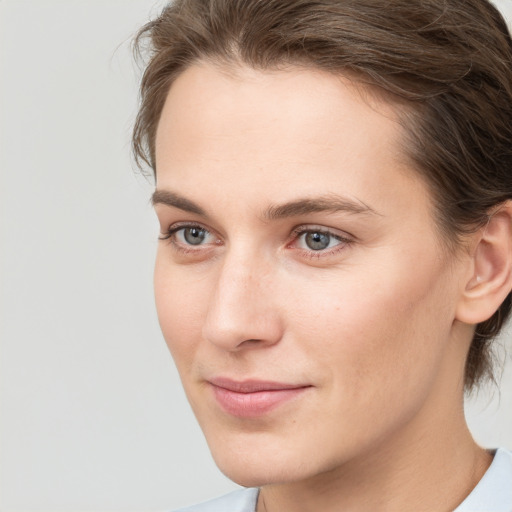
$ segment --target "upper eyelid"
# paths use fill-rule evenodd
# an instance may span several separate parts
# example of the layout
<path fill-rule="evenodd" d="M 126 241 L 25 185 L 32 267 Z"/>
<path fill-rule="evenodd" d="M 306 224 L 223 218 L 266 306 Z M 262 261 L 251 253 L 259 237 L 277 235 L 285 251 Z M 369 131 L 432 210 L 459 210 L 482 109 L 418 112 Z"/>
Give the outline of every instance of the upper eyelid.
<path fill-rule="evenodd" d="M 165 231 L 165 234 L 175 232 L 181 229 L 190 228 L 194 228 L 194 227 L 202 229 L 206 231 L 211 234 L 217 233 L 213 229 L 199 222 L 191 222 L 183 221 L 181 222 L 175 222 L 169 225 Z"/>
<path fill-rule="evenodd" d="M 208 231 L 211 231 L 211 229 L 199 222 L 188 222 L 184 221 L 182 222 L 177 222 L 170 224 L 168 230 L 187 228 L 198 227 L 202 229 L 204 229 Z"/>
<path fill-rule="evenodd" d="M 317 225 L 300 225 L 293 229 L 292 234 L 295 235 L 299 235 L 310 232 L 316 232 L 314 231 L 325 233 L 333 236 L 336 238 L 343 240 L 354 240 L 357 238 L 350 233 L 338 229 Z"/>
<path fill-rule="evenodd" d="M 301 234 L 307 232 L 312 232 L 317 231 L 333 235 L 342 237 L 345 235 L 348 237 L 353 238 L 353 236 L 346 232 L 333 228 L 317 225 L 309 225 L 305 224 L 294 227 L 291 231 L 291 234 Z M 170 224 L 165 232 L 176 231 L 180 229 L 197 227 L 205 230 L 211 233 L 215 233 L 216 231 L 200 222 L 190 222 L 184 221 Z"/>

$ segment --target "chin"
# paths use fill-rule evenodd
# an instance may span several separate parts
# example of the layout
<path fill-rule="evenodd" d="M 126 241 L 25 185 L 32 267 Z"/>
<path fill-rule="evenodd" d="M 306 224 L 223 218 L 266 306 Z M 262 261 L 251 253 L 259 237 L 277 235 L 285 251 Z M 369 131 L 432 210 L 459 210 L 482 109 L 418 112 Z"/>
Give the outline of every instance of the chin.
<path fill-rule="evenodd" d="M 284 483 L 303 479 L 305 475 L 301 475 L 297 474 L 295 464 L 289 463 L 285 460 L 281 460 L 279 466 L 271 465 L 266 461 L 258 457 L 228 457 L 224 456 L 219 459 L 214 457 L 214 459 L 221 472 L 228 478 L 234 482 L 244 487 L 260 487 L 266 485 Z"/>
<path fill-rule="evenodd" d="M 260 487 L 264 485 L 286 483 L 308 479 L 328 469 L 322 467 L 320 459 L 314 460 L 311 455 L 301 451 L 299 443 L 287 443 L 282 439 L 270 439 L 268 434 L 258 433 L 256 439 L 252 436 L 242 436 L 238 439 L 232 438 L 227 443 L 217 443 L 209 442 L 211 452 L 215 462 L 223 474 L 236 483 L 245 487 Z"/>
<path fill-rule="evenodd" d="M 277 475 L 269 474 L 268 468 L 257 468 L 228 465 L 227 467 L 221 464 L 218 464 L 220 471 L 229 479 L 239 485 L 244 487 L 251 488 L 261 487 L 266 485 L 282 483 L 285 481 L 289 481 L 289 474 L 285 480 L 284 475 Z"/>

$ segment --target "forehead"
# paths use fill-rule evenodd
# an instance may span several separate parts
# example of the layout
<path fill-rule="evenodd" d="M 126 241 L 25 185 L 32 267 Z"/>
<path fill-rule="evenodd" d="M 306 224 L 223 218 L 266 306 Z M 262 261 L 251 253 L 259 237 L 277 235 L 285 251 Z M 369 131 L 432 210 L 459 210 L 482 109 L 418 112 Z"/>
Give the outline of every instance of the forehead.
<path fill-rule="evenodd" d="M 170 88 L 158 127 L 155 147 L 158 187 L 173 189 L 202 201 L 214 193 L 231 201 L 235 198 L 249 202 L 268 201 L 274 203 L 294 200 L 297 196 L 319 195 L 334 192 L 358 199 L 367 204 L 374 200 L 384 206 L 416 191 L 423 196 L 427 195 L 426 188 L 407 164 L 401 147 L 402 129 L 398 121 L 396 107 L 349 78 L 311 69 L 295 68 L 275 71 L 260 71 L 244 67 L 227 71 L 212 64 L 200 63 L 189 68 L 179 76 Z M 205 185 L 198 188 L 198 181 Z"/>
<path fill-rule="evenodd" d="M 251 142 L 253 147 L 260 142 L 259 155 L 264 143 L 269 157 L 272 149 L 281 148 L 286 144 L 293 147 L 300 139 L 309 143 L 300 154 L 304 157 L 309 148 L 320 145 L 328 150 L 333 144 L 353 147 L 354 140 L 371 137 L 372 144 L 384 147 L 398 158 L 397 145 L 389 142 L 398 139 L 400 130 L 395 108 L 354 79 L 317 70 L 293 67 L 281 70 L 258 71 L 249 67 L 227 68 L 203 62 L 192 66 L 180 75 L 171 86 L 161 117 L 157 132 L 155 153 L 168 156 L 184 143 L 189 147 L 196 142 L 198 149 L 209 149 L 201 145 L 204 139 L 212 140 L 217 137 L 217 143 L 223 143 L 224 149 L 237 148 L 237 144 Z M 337 137 L 335 131 L 340 129 L 341 124 L 350 125 L 350 131 L 344 130 L 343 138 Z M 278 131 L 280 135 L 276 141 L 273 133 Z"/>

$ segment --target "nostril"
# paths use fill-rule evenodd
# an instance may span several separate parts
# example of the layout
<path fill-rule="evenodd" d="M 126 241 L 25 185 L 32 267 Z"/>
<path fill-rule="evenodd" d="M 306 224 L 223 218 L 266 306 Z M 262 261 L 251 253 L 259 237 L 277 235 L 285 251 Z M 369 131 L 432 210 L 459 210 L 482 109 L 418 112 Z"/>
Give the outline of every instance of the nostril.
<path fill-rule="evenodd" d="M 250 345 L 255 344 L 262 344 L 260 343 L 264 340 L 260 339 L 249 339 L 244 341 L 240 344 Z"/>

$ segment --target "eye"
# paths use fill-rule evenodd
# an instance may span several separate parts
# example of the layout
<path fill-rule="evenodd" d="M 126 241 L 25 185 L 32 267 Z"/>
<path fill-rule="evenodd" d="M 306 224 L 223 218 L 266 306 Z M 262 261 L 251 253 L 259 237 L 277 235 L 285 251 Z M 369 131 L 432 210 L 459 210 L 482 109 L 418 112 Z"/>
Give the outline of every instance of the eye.
<path fill-rule="evenodd" d="M 199 225 L 180 225 L 173 227 L 171 226 L 165 235 L 160 236 L 160 240 L 170 240 L 175 246 L 189 247 L 194 246 L 196 247 L 208 244 L 212 244 L 216 242 L 216 237 L 205 228 Z"/>
<path fill-rule="evenodd" d="M 321 232 L 309 232 L 302 235 L 303 239 L 303 243 L 310 249 L 316 251 L 323 250 L 329 247 L 331 243 L 331 238 L 330 234 Z"/>
<path fill-rule="evenodd" d="M 191 245 L 199 245 L 203 243 L 207 238 L 209 234 L 207 230 L 203 228 L 197 227 L 186 227 L 175 231 L 175 235 L 177 240 L 183 243 Z"/>
<path fill-rule="evenodd" d="M 302 225 L 294 229 L 292 233 L 292 240 L 288 243 L 288 248 L 296 250 L 298 257 L 317 260 L 325 258 L 328 262 L 330 257 L 333 257 L 339 253 L 348 249 L 356 240 L 353 236 L 345 232 L 320 226 Z"/>
<path fill-rule="evenodd" d="M 321 251 L 332 248 L 342 243 L 343 239 L 340 237 L 326 231 L 314 230 L 304 231 L 297 236 L 297 248 L 315 251 Z"/>

